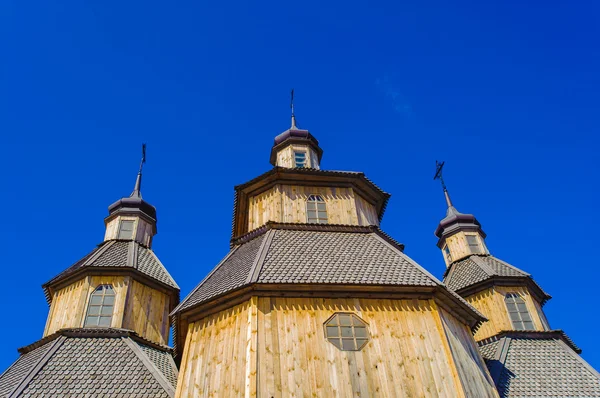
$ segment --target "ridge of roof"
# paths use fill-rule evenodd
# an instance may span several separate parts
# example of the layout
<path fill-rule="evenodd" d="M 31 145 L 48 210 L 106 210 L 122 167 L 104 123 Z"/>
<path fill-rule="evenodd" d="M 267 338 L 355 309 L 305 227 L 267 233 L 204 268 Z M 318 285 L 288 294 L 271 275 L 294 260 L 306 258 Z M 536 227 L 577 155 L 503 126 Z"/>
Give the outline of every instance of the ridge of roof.
<path fill-rule="evenodd" d="M 146 367 L 169 396 L 173 397 L 175 394 L 175 388 L 163 373 L 141 348 L 138 344 L 134 343 L 129 336 L 120 337 L 124 343 L 131 349 L 138 358 Z"/>

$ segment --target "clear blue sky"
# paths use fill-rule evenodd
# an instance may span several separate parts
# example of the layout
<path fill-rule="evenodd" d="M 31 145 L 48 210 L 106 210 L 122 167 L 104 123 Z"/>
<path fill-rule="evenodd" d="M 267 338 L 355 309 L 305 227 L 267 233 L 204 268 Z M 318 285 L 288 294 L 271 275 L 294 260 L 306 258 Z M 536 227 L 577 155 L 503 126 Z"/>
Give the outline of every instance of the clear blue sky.
<path fill-rule="evenodd" d="M 433 231 L 446 210 L 439 184 L 433 181 L 435 159 L 446 160 L 446 180 L 458 210 L 476 214 L 488 235 L 487 243 L 493 254 L 529 272 L 554 297 L 545 308 L 552 327 L 564 329 L 584 351 L 583 357 L 600 369 L 598 335 L 598 234 L 600 91 L 599 2 L 448 2 L 444 1 L 334 2 L 65 1 L 61 2 L 10 0 L 0 3 L 0 175 L 2 219 L 0 235 L 4 284 L 0 296 L 5 314 L 0 334 L 0 370 L 17 358 L 16 348 L 36 341 L 42 336 L 48 309 L 40 285 L 92 250 L 103 238 L 107 205 L 132 191 L 142 141 L 149 144 L 143 194 L 158 210 L 158 230 L 154 250 L 181 286 L 184 297 L 228 251 L 234 187 L 271 168 L 268 159 L 273 137 L 289 126 L 289 89 L 295 87 L 299 126 L 310 129 L 324 148 L 323 169 L 362 171 L 392 196 L 382 226 L 385 231 L 406 245 L 406 253 L 440 278 L 445 268 Z"/>

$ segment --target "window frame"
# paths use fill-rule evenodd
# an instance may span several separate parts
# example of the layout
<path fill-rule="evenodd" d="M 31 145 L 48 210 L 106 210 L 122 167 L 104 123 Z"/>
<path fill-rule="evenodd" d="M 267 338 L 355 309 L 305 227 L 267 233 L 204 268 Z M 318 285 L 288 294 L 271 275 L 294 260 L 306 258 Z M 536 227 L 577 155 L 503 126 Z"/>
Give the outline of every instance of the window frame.
<path fill-rule="evenodd" d="M 449 265 L 452 261 L 452 255 L 450 251 L 449 246 L 446 244 L 445 244 L 442 250 L 443 250 L 444 255 L 447 262 Z"/>
<path fill-rule="evenodd" d="M 129 240 L 134 238 L 135 227 L 136 225 L 136 220 L 125 220 L 123 219 L 119 221 L 119 225 L 117 233 L 117 239 Z M 123 225 L 126 223 L 131 223 L 131 236 L 129 237 L 122 237 L 121 234 L 123 230 Z"/>
<path fill-rule="evenodd" d="M 356 314 L 351 312 L 336 312 L 327 319 L 323 324 L 324 336 L 327 342 L 331 344 L 341 351 L 361 351 L 368 344 L 371 339 L 369 329 L 370 328 L 369 324 Z M 350 325 L 341 325 L 340 316 L 350 316 Z M 336 336 L 328 334 L 330 328 L 337 328 Z M 364 329 L 364 335 L 357 336 L 356 331 L 357 327 L 359 329 Z M 344 341 L 351 341 L 354 347 L 350 348 L 344 344 Z M 351 332 L 350 335 L 342 330 L 342 328 L 350 328 Z M 338 340 L 339 345 L 334 342 L 333 340 Z M 332 324 L 335 319 L 336 323 Z"/>
<path fill-rule="evenodd" d="M 293 153 L 294 167 L 299 168 L 308 168 L 308 155 L 306 151 L 302 150 L 293 150 Z M 296 160 L 296 155 L 298 154 L 302 154 L 304 158 L 303 164 L 302 166 L 298 166 L 298 164 Z"/>
<path fill-rule="evenodd" d="M 477 234 L 465 234 L 465 238 L 467 242 L 467 246 L 468 246 L 470 251 L 475 254 L 483 254 L 484 252 L 481 240 Z M 469 242 L 469 238 L 473 238 L 475 240 L 475 244 L 473 245 Z M 476 249 L 478 250 L 474 250 L 474 247 L 478 248 Z"/>
<path fill-rule="evenodd" d="M 329 224 L 328 219 L 327 204 L 325 200 L 322 195 L 318 194 L 310 194 L 306 200 L 306 222 L 310 224 Z M 310 217 L 310 212 L 314 212 L 316 217 Z M 323 211 L 318 207 L 321 203 L 323 206 Z M 320 218 L 320 213 L 324 213 L 324 218 Z M 309 208 L 314 204 L 314 209 Z M 317 221 L 310 221 L 315 220 Z"/>
<path fill-rule="evenodd" d="M 504 295 L 504 300 L 507 311 L 508 317 L 514 330 L 518 330 L 533 331 L 537 330 L 537 329 L 530 312 L 527 306 L 527 301 L 520 293 L 516 292 L 509 292 Z M 512 314 L 518 314 L 518 319 L 514 321 Z M 517 311 L 511 311 L 509 304 L 514 305 L 514 309 Z M 523 304 L 524 308 L 524 311 L 520 309 L 518 304 Z M 531 328 L 528 328 L 524 325 L 527 323 L 531 323 Z M 509 299 L 514 298 L 512 303 L 509 303 Z M 525 314 L 528 319 L 524 319 L 523 314 Z M 519 299 L 522 302 L 518 302 Z"/>
<path fill-rule="evenodd" d="M 99 284 L 92 292 L 89 296 L 85 316 L 83 320 L 83 327 L 111 327 L 113 318 L 116 298 L 116 293 L 112 284 Z M 93 303 L 93 298 L 98 296 L 97 293 L 102 287 L 99 304 Z M 112 304 L 105 304 L 105 297 L 112 297 Z M 103 314 L 103 308 L 111 308 L 110 315 Z M 88 324 L 88 318 L 95 317 L 96 319 L 95 324 Z M 98 313 L 90 314 L 91 307 L 98 307 Z M 100 321 L 103 318 L 108 318 L 108 325 L 102 325 Z M 105 294 L 110 289 L 111 294 Z"/>

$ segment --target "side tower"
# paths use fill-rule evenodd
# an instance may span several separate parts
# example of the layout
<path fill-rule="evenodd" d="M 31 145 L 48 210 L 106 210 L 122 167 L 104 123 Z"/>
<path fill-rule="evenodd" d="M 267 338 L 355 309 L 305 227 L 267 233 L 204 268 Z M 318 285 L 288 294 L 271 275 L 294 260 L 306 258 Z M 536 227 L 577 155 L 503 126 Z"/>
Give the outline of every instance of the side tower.
<path fill-rule="evenodd" d="M 403 253 L 404 246 L 381 231 L 379 225 L 389 196 L 361 173 L 321 170 L 322 151 L 316 138 L 307 131 L 298 129 L 293 117 L 291 128 L 276 137 L 271 153 L 273 169 L 235 188 L 233 232 L 230 251 L 173 312 L 177 326 L 175 339 L 181 362 L 176 397 L 243 396 L 247 397 L 332 396 L 406 396 L 496 397 L 497 393 L 471 334 L 485 318 L 448 289 L 428 272 Z"/>
<path fill-rule="evenodd" d="M 453 205 L 441 174 L 442 165 L 438 165 L 436 176 L 441 179 L 447 207 L 446 217 L 440 221 L 435 233 L 447 267 L 444 277 L 446 285 L 460 295 L 489 319 L 475 333 L 475 338 L 485 359 L 501 397 L 541 396 L 600 397 L 600 375 L 578 355 L 581 351 L 566 335 L 562 330 L 551 329 L 542 308 L 546 301 L 551 298 L 533 279 L 531 275 L 491 255 L 485 243 L 486 235 L 474 215 L 461 213 Z"/>
<path fill-rule="evenodd" d="M 0 378 L 0 397 L 61 396 L 82 396 L 173 397 L 176 387 L 177 369 L 168 343 L 170 330 L 169 313 L 179 302 L 179 288 L 173 279 L 151 249 L 152 239 L 156 232 L 156 208 L 141 198 L 142 171 L 141 167 L 131 196 L 119 200 L 109 207 L 109 214 L 105 220 L 106 229 L 105 238 L 94 250 L 43 285 L 50 308 L 42 339 L 18 350 L 21 356 Z"/>

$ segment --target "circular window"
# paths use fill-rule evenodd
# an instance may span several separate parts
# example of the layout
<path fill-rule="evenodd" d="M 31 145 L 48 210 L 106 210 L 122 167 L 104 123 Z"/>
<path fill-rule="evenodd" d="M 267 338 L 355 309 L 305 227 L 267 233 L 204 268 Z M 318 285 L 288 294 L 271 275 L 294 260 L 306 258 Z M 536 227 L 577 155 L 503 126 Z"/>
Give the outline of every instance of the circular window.
<path fill-rule="evenodd" d="M 345 351 L 356 351 L 362 349 L 368 341 L 369 337 L 367 324 L 354 314 L 348 313 L 336 313 L 324 323 L 325 331 L 325 335 L 328 341 L 334 345 L 339 349 Z"/>

